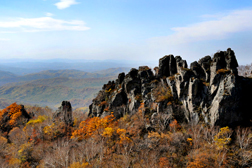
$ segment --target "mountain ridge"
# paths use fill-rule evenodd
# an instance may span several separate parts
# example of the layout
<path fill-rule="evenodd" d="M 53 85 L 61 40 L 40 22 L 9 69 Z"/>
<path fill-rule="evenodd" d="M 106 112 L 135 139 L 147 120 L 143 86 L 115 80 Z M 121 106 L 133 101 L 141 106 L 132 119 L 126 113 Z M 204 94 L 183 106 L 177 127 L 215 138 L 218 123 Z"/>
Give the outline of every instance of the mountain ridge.
<path fill-rule="evenodd" d="M 43 71 L 39 73 L 30 74 L 21 76 L 16 76 L 9 78 L 9 82 L 6 78 L 0 78 L 0 92 L 1 98 L 5 99 L 5 101 L 1 101 L 2 105 L 1 107 L 4 108 L 12 103 L 9 102 L 16 102 L 24 104 L 36 104 L 42 106 L 49 106 L 54 109 L 62 100 L 62 99 L 71 100 L 75 107 L 76 108 L 84 107 L 89 105 L 96 92 L 97 92 L 105 81 L 110 80 L 117 78 L 114 74 L 122 71 L 122 70 L 127 72 L 128 68 L 124 68 L 112 68 L 94 73 L 85 72 L 78 70 L 51 70 Z"/>
<path fill-rule="evenodd" d="M 41 71 L 37 73 L 33 73 L 25 75 L 19 76 L 15 75 L 10 72 L 2 71 L 4 73 L 1 75 L 1 70 L 0 72 L 0 76 L 2 76 L 4 77 L 0 78 L 0 86 L 9 83 L 27 81 L 29 81 L 41 79 L 58 78 L 60 77 L 71 78 L 80 78 L 78 79 L 87 78 L 97 78 L 113 76 L 118 73 L 124 71 L 128 72 L 129 68 L 113 68 L 111 69 L 106 69 L 102 71 L 98 71 L 95 73 L 87 72 L 79 70 L 71 69 L 70 71 L 69 69 L 63 70 L 49 70 Z M 4 74 L 13 74 L 8 76 L 7 76 Z"/>
<path fill-rule="evenodd" d="M 199 60 L 191 63 L 190 68 L 187 67 L 187 62 L 179 56 L 167 55 L 159 59 L 159 66 L 154 69 L 155 75 L 149 67 L 141 65 L 138 69 L 132 68 L 128 74 L 120 73 L 115 81 L 108 81 L 99 92 L 97 96 L 89 107 L 89 116 L 104 116 L 109 115 L 112 110 L 118 119 L 126 114 L 134 114 L 143 102 L 146 113 L 150 119 L 155 123 L 155 116 L 162 114 L 165 119 L 166 125 L 175 119 L 181 122 L 194 122 L 192 123 L 204 122 L 210 125 L 228 126 L 247 125 L 251 124 L 252 115 L 246 110 L 250 108 L 249 98 L 252 94 L 252 79 L 238 76 L 238 65 L 234 51 L 229 48 L 226 51 L 220 51 L 215 53 L 213 57 L 206 56 Z"/>

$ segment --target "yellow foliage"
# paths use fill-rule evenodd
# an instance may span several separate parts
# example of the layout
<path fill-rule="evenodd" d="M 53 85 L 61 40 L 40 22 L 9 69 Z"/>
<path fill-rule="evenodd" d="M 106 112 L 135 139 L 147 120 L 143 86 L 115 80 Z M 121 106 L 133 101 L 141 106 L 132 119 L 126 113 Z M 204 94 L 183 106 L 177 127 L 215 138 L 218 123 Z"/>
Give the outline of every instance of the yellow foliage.
<path fill-rule="evenodd" d="M 117 131 L 116 131 L 119 136 L 120 139 L 119 144 L 127 144 L 133 141 L 128 137 L 126 135 L 126 131 L 127 130 L 118 128 Z"/>
<path fill-rule="evenodd" d="M 17 167 L 21 164 L 21 160 L 20 160 L 16 158 L 11 158 L 9 161 L 9 166 L 11 167 L 14 166 L 12 167 Z"/>
<path fill-rule="evenodd" d="M 43 131 L 44 131 L 45 134 L 50 134 L 52 129 L 55 124 L 53 123 L 52 125 L 44 127 Z"/>
<path fill-rule="evenodd" d="M 56 135 L 56 131 L 55 133 L 56 129 L 56 126 L 54 122 L 52 125 L 46 126 L 43 128 L 43 133 L 50 138 L 47 139 L 53 139 Z"/>
<path fill-rule="evenodd" d="M 187 138 L 187 142 L 191 143 L 189 144 L 192 145 L 193 139 L 191 138 Z"/>
<path fill-rule="evenodd" d="M 29 121 L 26 125 L 30 125 L 34 126 L 36 124 L 41 123 L 45 121 L 47 117 L 45 116 L 38 116 L 38 118 L 37 119 L 33 119 Z"/>
<path fill-rule="evenodd" d="M 110 127 L 106 127 L 104 130 L 104 131 L 102 135 L 104 137 L 108 137 L 109 138 L 113 135 L 114 129 Z"/>
<path fill-rule="evenodd" d="M 125 134 L 127 132 L 125 131 L 127 130 L 123 129 L 118 128 L 116 132 L 118 133 L 116 134 L 122 135 L 120 134 Z"/>
<path fill-rule="evenodd" d="M 90 164 L 87 162 L 82 163 L 82 164 L 78 162 L 76 162 L 72 163 L 69 167 L 70 168 L 85 168 Z"/>
<path fill-rule="evenodd" d="M 74 118 L 73 126 L 76 126 L 78 121 L 78 119 L 76 118 Z"/>
<path fill-rule="evenodd" d="M 148 138 L 153 139 L 158 139 L 162 136 L 157 132 L 149 132 L 148 134 Z"/>
<path fill-rule="evenodd" d="M 230 130 L 228 126 L 221 128 L 218 134 L 214 136 L 214 140 L 217 147 L 217 149 L 223 149 L 231 140 L 230 136 L 231 136 L 232 131 Z"/>
<path fill-rule="evenodd" d="M 33 149 L 33 144 L 29 142 L 24 144 L 23 143 L 20 147 L 20 150 L 18 150 L 18 153 L 21 161 L 24 162 L 25 162 L 31 153 Z"/>
<path fill-rule="evenodd" d="M 106 90 L 104 91 L 108 93 L 111 92 L 112 89 L 110 88 L 109 90 Z"/>

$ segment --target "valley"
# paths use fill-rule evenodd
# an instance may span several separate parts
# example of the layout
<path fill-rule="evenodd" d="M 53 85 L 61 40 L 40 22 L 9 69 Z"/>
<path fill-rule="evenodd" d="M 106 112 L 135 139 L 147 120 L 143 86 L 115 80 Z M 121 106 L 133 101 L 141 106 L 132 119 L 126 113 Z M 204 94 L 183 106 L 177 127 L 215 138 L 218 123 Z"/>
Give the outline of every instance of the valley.
<path fill-rule="evenodd" d="M 44 106 L 48 106 L 53 109 L 57 108 L 59 104 L 62 100 L 70 100 L 74 105 L 75 109 L 89 106 L 92 100 L 101 88 L 103 84 L 110 80 L 114 80 L 117 76 L 118 73 L 129 70 L 129 68 L 112 68 L 101 71 L 91 72 L 86 72 L 78 70 L 48 70 L 19 76 L 12 73 L 4 71 L 0 71 L 0 107 L 4 108 L 14 102 L 25 104 Z"/>

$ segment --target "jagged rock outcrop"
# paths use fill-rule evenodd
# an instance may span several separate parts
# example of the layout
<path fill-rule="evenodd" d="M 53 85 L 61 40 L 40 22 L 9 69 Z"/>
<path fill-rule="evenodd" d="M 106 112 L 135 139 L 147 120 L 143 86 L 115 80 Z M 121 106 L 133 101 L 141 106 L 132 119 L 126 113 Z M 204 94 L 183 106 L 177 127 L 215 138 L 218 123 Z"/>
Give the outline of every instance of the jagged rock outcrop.
<path fill-rule="evenodd" d="M 238 64 L 234 52 L 230 48 L 225 51 L 221 51 L 214 54 L 213 58 L 206 56 L 198 61 L 191 63 L 189 70 L 187 67 L 187 62 L 179 56 L 167 55 L 159 60 L 159 67 L 154 68 L 155 75 L 147 66 L 142 66 L 137 69 L 132 68 L 127 75 L 120 73 L 116 82 L 110 81 L 104 85 L 98 95 L 90 106 L 89 116 L 104 116 L 113 112 L 118 119 L 125 114 L 132 114 L 136 112 L 141 103 L 144 103 L 145 111 L 145 115 L 149 116 L 151 121 L 155 124 L 157 113 L 165 116 L 167 125 L 172 118 L 176 118 L 179 122 L 194 122 L 192 123 L 204 122 L 211 125 L 227 126 L 246 125 L 251 125 L 252 112 L 249 112 L 252 93 L 252 79 L 239 76 L 237 70 Z"/>
<path fill-rule="evenodd" d="M 70 102 L 68 101 L 62 101 L 62 104 L 61 105 L 55 113 L 54 112 L 53 119 L 54 121 L 59 120 L 57 121 L 64 122 L 66 125 L 71 126 L 73 125 L 72 111 L 72 107 Z"/>

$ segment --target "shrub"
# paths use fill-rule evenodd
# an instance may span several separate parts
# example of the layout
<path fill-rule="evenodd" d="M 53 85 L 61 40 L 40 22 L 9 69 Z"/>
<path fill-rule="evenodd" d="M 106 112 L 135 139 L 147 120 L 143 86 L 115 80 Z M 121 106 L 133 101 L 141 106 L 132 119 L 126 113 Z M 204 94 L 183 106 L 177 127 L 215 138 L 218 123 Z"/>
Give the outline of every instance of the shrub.
<path fill-rule="evenodd" d="M 225 74 L 230 72 L 230 70 L 224 69 L 219 69 L 219 71 L 218 69 L 216 73 L 219 74 Z"/>
<path fill-rule="evenodd" d="M 171 89 L 169 87 L 163 86 L 160 84 L 155 88 L 153 90 L 153 96 L 154 96 L 156 100 L 154 101 L 159 102 L 161 102 L 165 100 L 172 101 L 173 101 L 173 97 L 171 91 Z"/>

